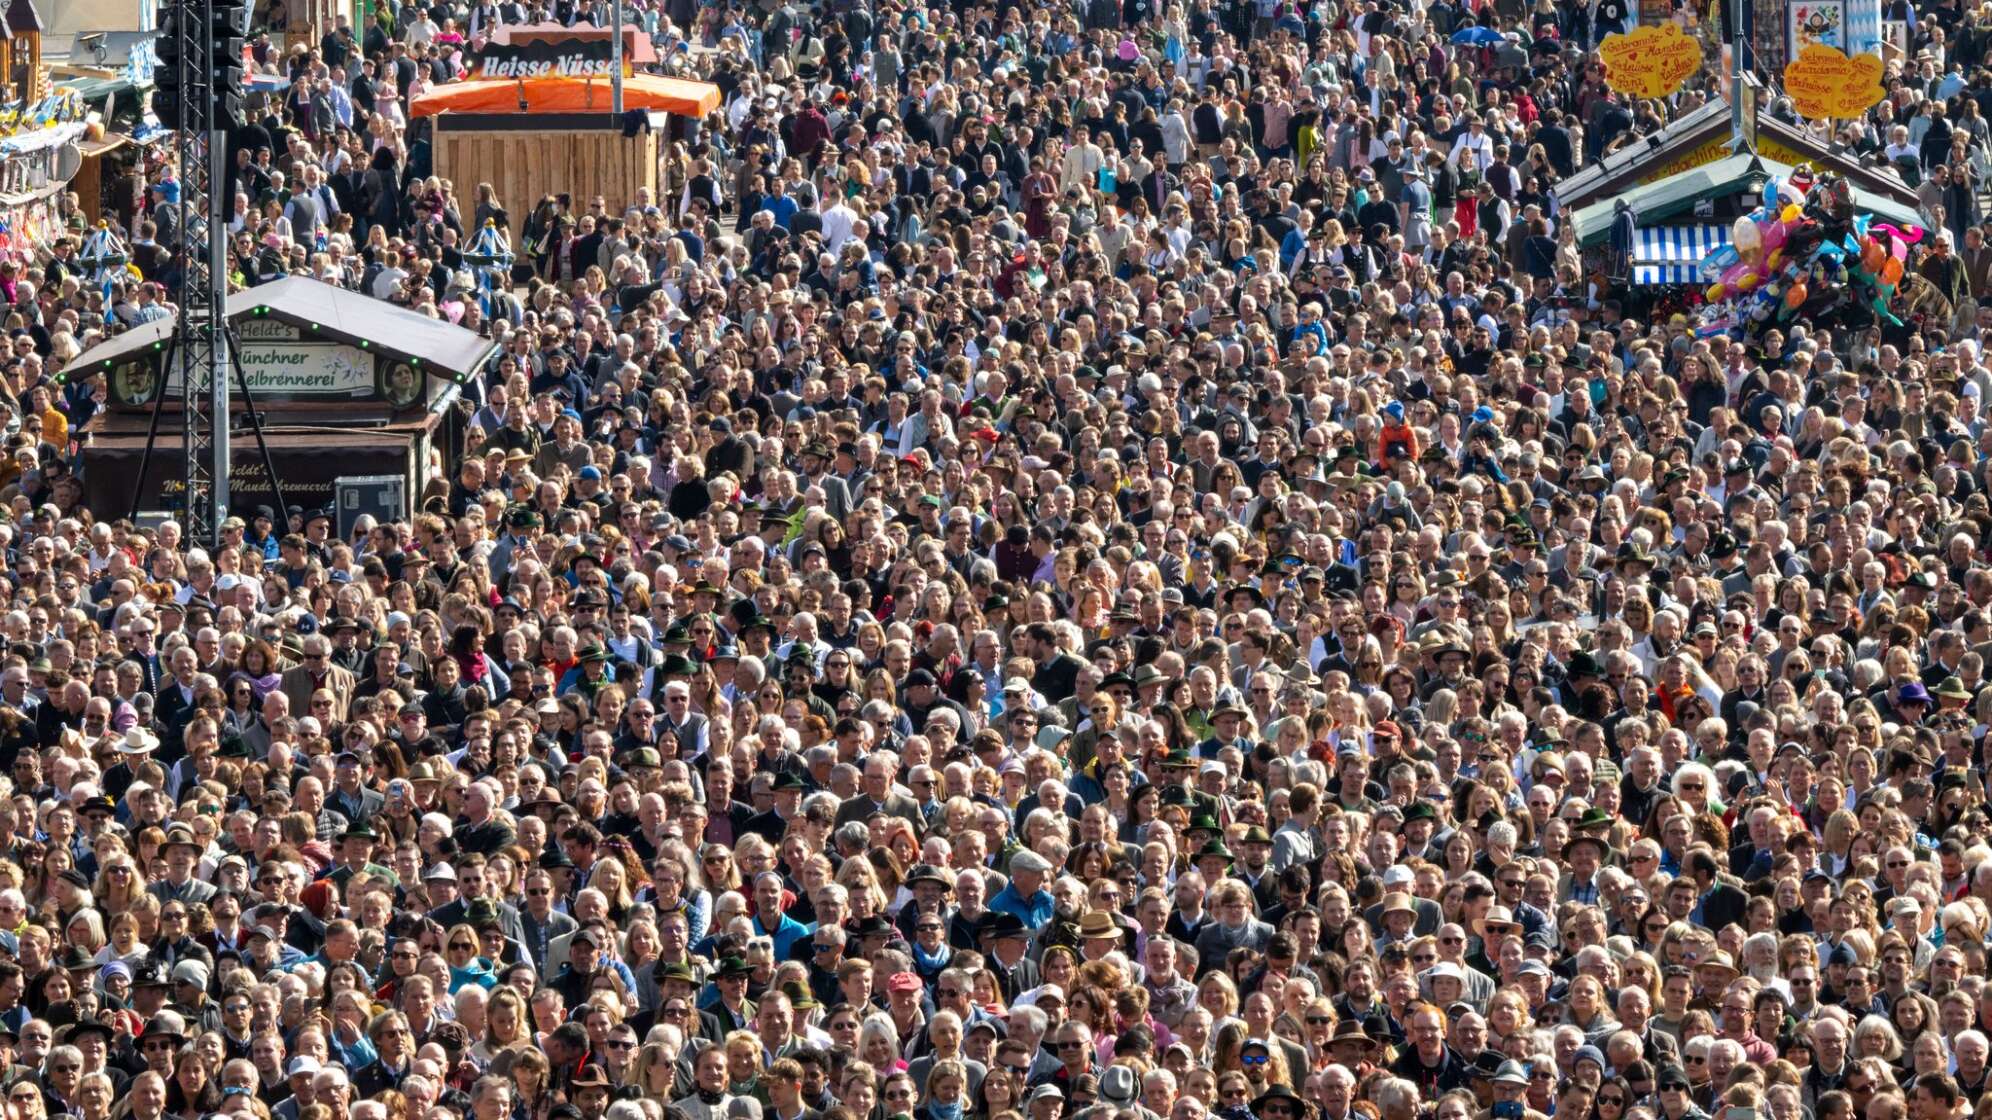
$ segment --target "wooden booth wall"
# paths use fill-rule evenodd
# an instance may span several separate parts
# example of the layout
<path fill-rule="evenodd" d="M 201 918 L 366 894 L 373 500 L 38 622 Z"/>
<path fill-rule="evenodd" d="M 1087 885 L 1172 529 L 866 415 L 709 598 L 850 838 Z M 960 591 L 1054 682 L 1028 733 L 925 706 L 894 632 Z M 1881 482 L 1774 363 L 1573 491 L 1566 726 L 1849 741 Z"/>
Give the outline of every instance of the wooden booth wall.
<path fill-rule="evenodd" d="M 23 104 L 33 104 L 47 93 L 46 75 L 42 63 L 42 20 L 33 0 L 0 0 L 0 84 L 4 84 L 7 98 L 20 98 Z"/>
<path fill-rule="evenodd" d="M 461 197 L 472 197 L 478 184 L 489 182 L 512 217 L 513 235 L 517 237 L 524 221 L 542 196 L 566 192 L 574 196 L 576 212 L 585 211 L 587 201 L 599 193 L 614 213 L 635 201 L 639 188 L 648 188 L 654 202 L 658 186 L 658 136 L 648 129 L 627 140 L 619 128 L 598 127 L 547 129 L 530 116 L 503 118 L 517 123 L 511 129 L 490 128 L 493 118 L 445 114 L 436 118 L 434 157 L 435 174 L 450 179 Z"/>

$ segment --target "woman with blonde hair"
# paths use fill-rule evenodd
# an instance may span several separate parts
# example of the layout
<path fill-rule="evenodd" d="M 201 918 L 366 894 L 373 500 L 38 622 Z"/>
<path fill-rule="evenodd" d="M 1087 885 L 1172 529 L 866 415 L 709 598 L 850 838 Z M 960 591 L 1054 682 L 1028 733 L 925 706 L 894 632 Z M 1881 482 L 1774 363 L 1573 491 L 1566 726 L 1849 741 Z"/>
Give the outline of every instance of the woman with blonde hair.
<path fill-rule="evenodd" d="M 1870 1013 L 1861 1019 L 1854 1029 L 1849 1050 L 1849 1059 L 1879 1058 L 1890 1063 L 1897 1063 L 1905 1050 L 1902 1040 L 1892 1023 L 1880 1013 Z"/>
<path fill-rule="evenodd" d="M 1209 972 L 1197 984 L 1197 1004 L 1210 1014 L 1215 1030 L 1235 1020 L 1240 1003 L 1236 985 L 1229 975 L 1220 969 Z"/>
<path fill-rule="evenodd" d="M 846 859 L 838 870 L 835 880 L 849 892 L 853 919 L 885 913 L 887 898 L 879 883 L 876 870 L 871 862 L 865 859 Z"/>
<path fill-rule="evenodd" d="M 1535 1025 L 1527 998 L 1516 989 L 1502 989 L 1493 996 L 1488 1005 L 1487 1024 L 1489 1048 L 1504 1052 L 1509 1039 L 1529 1037 L 1533 1033 Z"/>
<path fill-rule="evenodd" d="M 643 1099 L 664 1102 L 672 1101 L 677 1094 L 675 1061 L 662 1043 L 648 1042 L 641 1047 L 635 1061 L 635 1070 L 631 1082 Z"/>
<path fill-rule="evenodd" d="M 615 858 L 598 859 L 588 878 L 588 887 L 601 891 L 607 901 L 608 917 L 613 923 L 620 925 L 624 922 L 635 904 L 629 886 L 629 873 L 622 862 Z"/>
<path fill-rule="evenodd" d="M 92 889 L 93 898 L 106 915 L 114 916 L 129 908 L 137 899 L 145 894 L 145 883 L 135 864 L 128 855 L 119 852 L 100 867 Z"/>
<path fill-rule="evenodd" d="M 888 1073 L 904 1070 L 907 1064 L 902 1058 L 898 1030 L 890 1016 L 883 1011 L 870 1014 L 861 1024 L 858 1046 L 858 1056 L 879 1071 Z"/>
<path fill-rule="evenodd" d="M 484 1037 L 476 1042 L 470 1050 L 474 1059 L 488 1067 L 504 1052 L 523 1046 L 532 1045 L 533 1039 L 530 1016 L 524 999 L 511 984 L 503 984 L 492 990 L 486 1009 Z"/>
<path fill-rule="evenodd" d="M 700 872 L 710 899 L 728 891 L 738 891 L 741 886 L 740 875 L 734 853 L 722 844 L 707 844 L 700 851 Z M 853 861 L 847 861 L 847 867 Z"/>

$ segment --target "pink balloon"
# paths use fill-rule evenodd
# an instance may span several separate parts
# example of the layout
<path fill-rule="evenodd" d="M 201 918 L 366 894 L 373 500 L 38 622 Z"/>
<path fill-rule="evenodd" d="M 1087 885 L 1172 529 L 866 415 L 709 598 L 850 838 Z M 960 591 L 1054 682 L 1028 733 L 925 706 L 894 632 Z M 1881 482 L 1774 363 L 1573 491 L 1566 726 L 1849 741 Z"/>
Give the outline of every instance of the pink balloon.
<path fill-rule="evenodd" d="M 1776 250 L 1785 243 L 1789 230 L 1787 224 L 1781 221 L 1768 224 L 1764 229 L 1762 237 L 1762 247 L 1767 252 Z"/>

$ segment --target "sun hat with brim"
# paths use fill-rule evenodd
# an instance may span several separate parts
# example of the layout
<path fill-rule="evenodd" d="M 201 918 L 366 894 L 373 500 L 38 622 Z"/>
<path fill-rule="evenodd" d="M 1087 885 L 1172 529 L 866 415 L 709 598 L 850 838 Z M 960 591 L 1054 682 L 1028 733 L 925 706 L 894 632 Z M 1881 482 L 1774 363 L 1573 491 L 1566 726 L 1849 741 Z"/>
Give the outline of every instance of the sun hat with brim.
<path fill-rule="evenodd" d="M 1528 1086 L 1530 1082 L 1529 1072 L 1523 1064 L 1513 1059 L 1504 1062 L 1492 1080 L 1497 1084 L 1504 1084 Z"/>
<path fill-rule="evenodd" d="M 1596 847 L 1600 861 L 1610 861 L 1614 849 L 1604 837 L 1592 834 L 1576 834 L 1564 842 L 1564 852 L 1566 860 L 1573 848 L 1586 845 Z"/>
<path fill-rule="evenodd" d="M 160 744 L 159 737 L 141 727 L 132 727 L 127 730 L 116 751 L 121 754 L 144 754 L 157 750 Z"/>
<path fill-rule="evenodd" d="M 1572 831 L 1580 833 L 1611 829 L 1617 822 L 1617 818 L 1610 812 L 1600 807 L 1592 807 L 1571 823 Z"/>
<path fill-rule="evenodd" d="M 1504 906 L 1498 905 L 1489 908 L 1485 915 L 1475 922 L 1476 931 L 1484 938 L 1490 938 L 1519 933 L 1523 930 L 1522 925 L 1513 919 L 1510 909 Z"/>
<path fill-rule="evenodd" d="M 1969 700 L 1973 694 L 1957 676 L 1948 676 L 1940 683 L 1936 691 L 1936 696 L 1948 698 Z"/>
<path fill-rule="evenodd" d="M 1367 1049 L 1373 1049 L 1380 1045 L 1380 1041 L 1367 1033 L 1362 1022 L 1355 1020 L 1344 1020 L 1336 1023 L 1328 1044 L 1330 1048 L 1342 1045 L 1359 1045 Z"/>
<path fill-rule="evenodd" d="M 81 1020 L 64 1027 L 56 1034 L 57 1045 L 73 1045 L 82 1036 L 95 1034 L 101 1036 L 108 1043 L 116 1036 L 111 1026 L 94 1020 Z"/>
<path fill-rule="evenodd" d="M 1101 692 L 1109 692 L 1115 688 L 1123 688 L 1133 692 L 1137 687 L 1132 676 L 1123 672 L 1114 672 L 1103 677 L 1095 690 Z M 1009 683 L 1005 684 L 1005 692 L 1009 691 Z"/>
<path fill-rule="evenodd" d="M 1030 935 L 1028 928 L 1018 915 L 1005 912 L 990 912 L 978 931 L 979 940 L 1028 939 Z"/>
<path fill-rule="evenodd" d="M 909 872 L 902 884 L 909 887 L 922 882 L 931 883 L 947 887 L 949 881 L 937 868 L 930 864 L 916 864 Z"/>
<path fill-rule="evenodd" d="M 1635 541 L 1627 541 L 1619 546 L 1614 559 L 1615 566 L 1624 566 L 1634 564 L 1644 565 L 1650 570 L 1654 565 L 1654 560 L 1644 547 Z"/>
<path fill-rule="evenodd" d="M 1423 978 L 1429 982 L 1441 979 L 1449 979 L 1463 983 L 1466 976 L 1459 966 L 1449 961 L 1440 961 L 1424 971 Z"/>
<path fill-rule="evenodd" d="M 1251 1109 L 1254 1114 L 1262 1114 L 1263 1107 L 1267 1104 L 1275 1102 L 1285 1102 L 1293 1106 L 1295 1113 L 1302 1116 L 1311 1115 L 1313 1107 L 1284 1083 L 1276 1083 L 1263 1094 L 1251 1101 Z"/>
<path fill-rule="evenodd" d="M 1701 961 L 1696 965 L 1696 971 L 1709 970 L 1714 970 L 1722 972 L 1732 977 L 1740 975 L 1740 971 L 1733 962 L 1730 956 L 1726 951 L 1717 949 L 1708 958 Z"/>
<path fill-rule="evenodd" d="M 1208 858 L 1220 859 L 1229 865 L 1235 858 L 1234 854 L 1224 844 L 1220 839 L 1212 838 L 1199 848 L 1192 859 L 1199 862 Z"/>
<path fill-rule="evenodd" d="M 1405 913 L 1415 916 L 1417 912 L 1416 908 L 1409 894 L 1405 892 L 1392 892 L 1385 895 L 1382 901 L 1382 906 L 1379 916 L 1383 917 L 1395 913 Z"/>
<path fill-rule="evenodd" d="M 146 1024 L 139 1037 L 141 1040 L 156 1037 L 170 1038 L 177 1043 L 186 1041 L 186 1029 L 184 1019 L 176 1012 L 169 1010 L 163 1010 L 156 1013 Z"/>
<path fill-rule="evenodd" d="M 1109 913 L 1101 910 L 1093 910 L 1084 914 L 1078 925 L 1079 937 L 1086 940 L 1118 938 L 1122 935 L 1122 931 Z"/>

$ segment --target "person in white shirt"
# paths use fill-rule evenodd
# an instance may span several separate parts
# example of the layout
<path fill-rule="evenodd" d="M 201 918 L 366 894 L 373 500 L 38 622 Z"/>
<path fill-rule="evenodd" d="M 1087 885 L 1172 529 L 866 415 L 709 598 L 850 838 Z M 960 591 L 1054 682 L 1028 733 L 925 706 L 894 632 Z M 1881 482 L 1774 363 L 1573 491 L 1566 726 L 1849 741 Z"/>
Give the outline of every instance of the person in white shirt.
<path fill-rule="evenodd" d="M 432 42 L 441 30 L 433 19 L 427 14 L 426 10 L 419 9 L 416 18 L 408 22 L 405 31 L 405 40 L 411 48 L 419 48 Z"/>
<path fill-rule="evenodd" d="M 844 245 L 853 235 L 855 224 L 862 218 L 840 195 L 834 204 L 821 212 L 822 231 L 826 247 L 833 255 L 841 254 Z"/>
<path fill-rule="evenodd" d="M 1060 192 L 1078 190 L 1082 197 L 1089 197 L 1098 185 L 1098 171 L 1105 161 L 1103 151 L 1091 141 L 1089 129 L 1083 125 L 1075 129 L 1073 143 L 1066 152 L 1061 167 Z"/>
<path fill-rule="evenodd" d="M 1491 138 L 1486 134 L 1484 124 L 1477 118 L 1469 118 L 1468 130 L 1456 138 L 1450 156 L 1457 167 L 1484 175 L 1494 159 L 1494 146 Z M 1466 153 L 1470 161 L 1459 159 L 1462 152 Z"/>
<path fill-rule="evenodd" d="M 1188 160 L 1192 141 L 1190 130 L 1179 101 L 1172 100 L 1160 122 L 1169 166 L 1178 168 Z"/>

